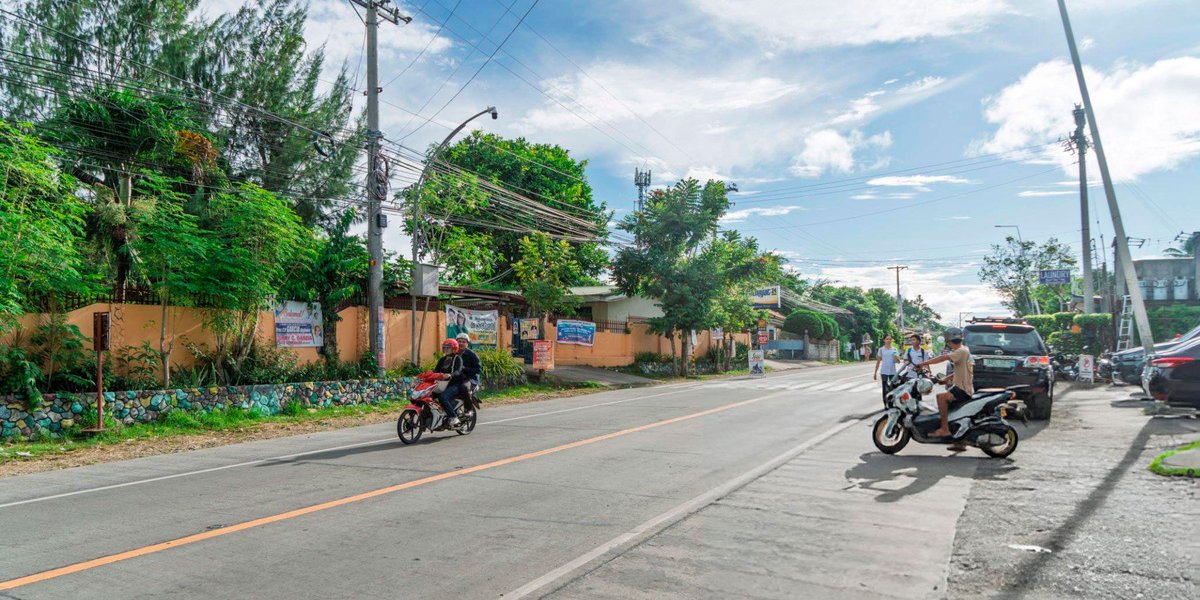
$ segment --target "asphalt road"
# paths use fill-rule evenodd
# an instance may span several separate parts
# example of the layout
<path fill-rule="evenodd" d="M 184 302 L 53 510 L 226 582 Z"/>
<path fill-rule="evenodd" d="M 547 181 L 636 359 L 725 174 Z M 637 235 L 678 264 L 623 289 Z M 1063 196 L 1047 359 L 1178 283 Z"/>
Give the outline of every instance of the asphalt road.
<path fill-rule="evenodd" d="M 907 480 L 900 465 L 872 450 L 866 418 L 881 405 L 867 365 L 794 370 L 755 380 L 714 381 L 615 391 L 553 401 L 485 409 L 476 432 L 466 437 L 439 432 L 407 447 L 398 443 L 392 425 L 379 425 L 4 479 L 0 481 L 0 598 L 279 598 L 748 597 L 779 598 L 931 597 L 944 590 L 954 531 L 979 460 L 945 460 L 943 448 L 909 445 L 904 460 L 922 462 L 929 481 Z"/>

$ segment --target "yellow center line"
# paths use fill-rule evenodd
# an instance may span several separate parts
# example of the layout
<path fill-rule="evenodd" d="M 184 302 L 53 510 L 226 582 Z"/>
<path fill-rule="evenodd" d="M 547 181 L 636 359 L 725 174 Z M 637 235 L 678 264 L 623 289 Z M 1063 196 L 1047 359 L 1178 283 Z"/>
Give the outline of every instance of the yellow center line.
<path fill-rule="evenodd" d="M 125 551 L 96 558 L 0 582 L 0 592 L 60 577 L 210 539 L 265 525 L 282 521 L 445 480 L 524 461 L 592 444 L 623 436 L 725 411 L 769 398 L 787 392 L 779 392 L 643 425 L 613 432 L 557 446 L 502 459 L 466 468 L 445 472 L 419 479 L 296 509 Z"/>

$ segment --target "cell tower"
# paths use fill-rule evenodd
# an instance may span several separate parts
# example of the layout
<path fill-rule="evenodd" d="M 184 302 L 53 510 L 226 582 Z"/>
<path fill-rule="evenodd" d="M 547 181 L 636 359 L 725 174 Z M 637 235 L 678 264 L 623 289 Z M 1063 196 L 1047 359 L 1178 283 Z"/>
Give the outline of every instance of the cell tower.
<path fill-rule="evenodd" d="M 644 201 L 645 191 L 651 184 L 651 174 L 650 170 L 644 171 L 635 168 L 634 184 L 638 189 L 638 211 L 641 212 L 644 208 Z"/>

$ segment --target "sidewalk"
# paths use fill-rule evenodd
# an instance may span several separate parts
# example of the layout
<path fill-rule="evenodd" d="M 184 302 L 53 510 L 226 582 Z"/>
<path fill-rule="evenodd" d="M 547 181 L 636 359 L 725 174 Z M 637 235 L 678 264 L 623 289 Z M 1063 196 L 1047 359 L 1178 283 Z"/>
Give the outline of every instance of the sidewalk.
<path fill-rule="evenodd" d="M 874 451 L 866 420 L 842 432 L 649 539 L 560 590 L 553 597 L 599 599 L 749 598 L 790 600 L 797 598 L 928 598 L 943 595 L 957 518 L 965 503 L 981 453 L 948 458 L 943 447 L 912 444 L 898 456 L 887 456 Z"/>
<path fill-rule="evenodd" d="M 658 383 L 653 379 L 606 369 L 586 366 L 558 366 L 552 370 L 548 371 L 545 376 L 566 383 L 594 383 L 609 387 L 625 387 L 650 385 Z M 532 367 L 527 365 L 526 370 L 531 373 L 535 372 Z"/>

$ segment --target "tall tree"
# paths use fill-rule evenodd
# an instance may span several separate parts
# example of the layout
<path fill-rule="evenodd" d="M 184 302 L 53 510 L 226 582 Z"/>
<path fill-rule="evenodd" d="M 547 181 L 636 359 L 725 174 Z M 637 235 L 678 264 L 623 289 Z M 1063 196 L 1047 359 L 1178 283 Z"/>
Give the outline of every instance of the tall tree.
<path fill-rule="evenodd" d="M 519 242 L 521 257 L 513 266 L 516 279 L 523 296 L 541 319 L 551 313 L 573 310 L 579 300 L 570 294 L 569 285 L 580 278 L 580 266 L 575 260 L 572 247 L 565 241 L 553 239 L 541 232 L 530 236 L 524 236 Z"/>
<path fill-rule="evenodd" d="M 1003 304 L 1018 315 L 1035 314 L 1034 291 L 1038 284 L 1038 271 L 1044 269 L 1072 268 L 1076 261 L 1069 247 L 1052 238 L 1041 244 L 1034 241 L 1021 241 L 1010 235 L 1004 245 L 993 245 L 990 253 L 984 257 L 984 263 L 978 273 L 981 281 L 989 284 L 1001 295 Z"/>

